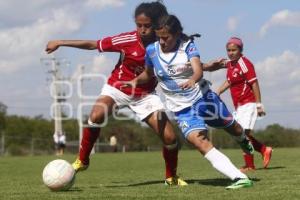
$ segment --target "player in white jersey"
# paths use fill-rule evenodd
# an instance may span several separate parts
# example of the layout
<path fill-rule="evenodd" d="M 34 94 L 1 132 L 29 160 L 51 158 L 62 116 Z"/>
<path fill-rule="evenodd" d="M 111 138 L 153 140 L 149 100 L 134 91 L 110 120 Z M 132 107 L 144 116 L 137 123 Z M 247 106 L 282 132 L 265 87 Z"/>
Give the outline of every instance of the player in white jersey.
<path fill-rule="evenodd" d="M 183 33 L 183 29 L 177 17 L 173 15 L 167 15 L 161 19 L 156 33 L 159 38 L 159 42 L 155 42 L 147 47 L 145 59 L 146 67 L 145 71 L 132 81 L 125 83 L 125 85 L 134 87 L 138 84 L 144 83 L 148 81 L 155 75 L 166 99 L 167 108 L 173 112 L 184 136 L 188 142 L 194 145 L 199 151 L 212 165 L 216 169 L 234 181 L 234 183 L 226 188 L 229 189 L 235 189 L 243 187 L 250 187 L 253 183 L 247 176 L 238 170 L 224 154 L 217 150 L 209 140 L 207 136 L 207 129 L 206 124 L 214 127 L 223 128 L 228 132 L 235 136 L 244 151 L 253 152 L 253 147 L 246 138 L 240 125 L 235 121 L 225 105 L 217 95 L 209 89 L 209 85 L 206 80 L 202 78 L 203 73 L 199 53 L 193 41 Z"/>

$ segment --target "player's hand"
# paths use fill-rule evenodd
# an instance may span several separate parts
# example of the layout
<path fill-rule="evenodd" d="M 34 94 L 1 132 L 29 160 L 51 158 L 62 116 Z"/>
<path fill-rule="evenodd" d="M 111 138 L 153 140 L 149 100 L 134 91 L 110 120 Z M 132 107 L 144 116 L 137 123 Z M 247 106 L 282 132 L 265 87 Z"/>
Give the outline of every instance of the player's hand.
<path fill-rule="evenodd" d="M 263 108 L 257 108 L 258 117 L 259 115 L 261 117 L 266 115 L 266 113 Z"/>
<path fill-rule="evenodd" d="M 58 49 L 60 45 L 60 41 L 58 40 L 52 40 L 54 41 L 49 41 L 46 47 L 45 51 L 49 54 L 53 52 Z"/>
<path fill-rule="evenodd" d="M 216 90 L 215 92 L 219 97 L 221 94 L 220 90 Z"/>
<path fill-rule="evenodd" d="M 220 68 L 224 68 L 226 65 L 227 59 L 223 58 L 217 58 L 219 59 L 215 59 L 209 62 L 209 64 L 213 66 L 213 67 Z"/>
<path fill-rule="evenodd" d="M 193 88 L 195 87 L 195 80 L 191 79 L 188 80 L 188 81 L 184 83 L 179 85 L 179 87 L 183 90 Z"/>
<path fill-rule="evenodd" d="M 258 104 L 257 105 L 257 112 L 258 116 L 260 116 L 261 117 L 266 115 L 266 113 L 264 109 L 264 106 L 260 103 Z"/>

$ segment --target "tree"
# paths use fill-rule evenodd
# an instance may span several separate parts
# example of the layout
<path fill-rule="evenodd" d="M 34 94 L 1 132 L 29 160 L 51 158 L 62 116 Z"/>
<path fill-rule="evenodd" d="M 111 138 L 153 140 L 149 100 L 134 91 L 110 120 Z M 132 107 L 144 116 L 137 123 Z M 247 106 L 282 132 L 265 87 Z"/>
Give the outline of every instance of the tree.
<path fill-rule="evenodd" d="M 6 126 L 6 122 L 5 117 L 6 119 L 7 106 L 1 102 L 0 103 L 0 131 L 1 133 L 3 129 L 4 130 Z"/>

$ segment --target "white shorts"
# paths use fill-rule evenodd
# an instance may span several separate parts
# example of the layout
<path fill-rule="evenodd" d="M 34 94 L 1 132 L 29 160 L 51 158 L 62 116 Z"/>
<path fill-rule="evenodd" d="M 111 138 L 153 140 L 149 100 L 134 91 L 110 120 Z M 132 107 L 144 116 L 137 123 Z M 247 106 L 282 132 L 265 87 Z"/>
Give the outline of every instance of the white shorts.
<path fill-rule="evenodd" d="M 257 117 L 257 110 L 256 103 L 247 103 L 243 105 L 238 107 L 236 111 L 233 114 L 234 117 L 237 121 L 244 129 L 248 129 L 253 130 Z"/>
<path fill-rule="evenodd" d="M 152 113 L 159 110 L 164 110 L 164 106 L 160 98 L 157 94 L 153 93 L 139 98 L 131 96 L 130 96 L 111 86 L 107 84 L 105 84 L 102 89 L 102 91 L 100 95 L 104 96 L 108 96 L 112 98 L 116 103 L 118 107 L 127 107 L 131 109 L 141 120 L 143 120 Z"/>

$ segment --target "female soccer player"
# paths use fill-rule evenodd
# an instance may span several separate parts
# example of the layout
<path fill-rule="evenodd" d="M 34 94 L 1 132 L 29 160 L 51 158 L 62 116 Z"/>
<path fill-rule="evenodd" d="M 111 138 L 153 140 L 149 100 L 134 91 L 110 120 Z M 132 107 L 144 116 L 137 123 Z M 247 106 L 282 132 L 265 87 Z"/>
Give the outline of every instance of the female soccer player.
<path fill-rule="evenodd" d="M 170 185 L 186 185 L 188 184 L 176 175 L 178 152 L 178 145 L 175 134 L 172 128 L 171 124 L 166 115 L 163 111 L 164 107 L 160 99 L 154 92 L 157 82 L 154 77 L 151 82 L 140 85 L 134 89 L 122 87 L 121 81 L 128 81 L 133 79 L 143 71 L 144 65 L 145 47 L 156 40 L 154 28 L 157 24 L 158 19 L 162 16 L 167 14 L 167 10 L 165 6 L 159 2 L 150 2 L 148 3 L 142 3 L 136 7 L 134 16 L 137 29 L 131 32 L 122 33 L 118 35 L 110 37 L 106 37 L 97 41 L 75 40 L 59 40 L 49 41 L 46 50 L 49 54 L 62 46 L 72 47 L 90 50 L 98 49 L 101 52 L 116 52 L 120 53 L 120 57 L 119 61 L 112 72 L 107 84 L 105 84 L 102 90 L 101 95 L 93 107 L 89 117 L 88 123 L 90 127 L 84 128 L 79 155 L 78 159 L 73 163 L 73 167 L 78 171 L 86 169 L 89 164 L 89 156 L 94 144 L 100 133 L 100 129 L 99 125 L 104 122 L 116 106 L 121 107 L 126 106 L 132 110 L 141 120 L 146 122 L 158 135 L 164 144 L 163 149 L 163 156 L 165 160 L 166 169 L 165 178 L 165 184 Z"/>
<path fill-rule="evenodd" d="M 184 136 L 188 142 L 195 146 L 200 153 L 211 163 L 213 167 L 234 181 L 234 183 L 226 188 L 229 189 L 235 189 L 243 187 L 249 187 L 253 185 L 252 181 L 244 174 L 234 166 L 228 158 L 214 147 L 207 137 L 207 130 L 206 123 L 211 126 L 216 127 L 221 127 L 236 137 L 241 143 L 247 153 L 253 150 L 242 129 L 238 123 L 234 120 L 224 104 L 216 94 L 209 89 L 209 85 L 206 80 L 202 78 L 203 74 L 199 53 L 193 41 L 183 33 L 183 29 L 180 22 L 176 16 L 172 15 L 163 16 L 155 33 L 159 37 L 159 41 L 152 44 L 147 47 L 145 60 L 146 66 L 145 71 L 133 80 L 123 84 L 134 88 L 140 84 L 147 83 L 155 75 L 166 99 L 166 105 L 170 111 L 174 113 L 179 126 Z"/>
<path fill-rule="evenodd" d="M 226 45 L 227 53 L 230 61 L 226 62 L 227 74 L 227 80 L 221 85 L 217 91 L 219 95 L 221 94 L 229 88 L 230 88 L 232 100 L 236 110 L 236 119 L 241 125 L 245 130 L 247 136 L 251 142 L 254 147 L 256 151 L 260 152 L 263 158 L 263 165 L 265 169 L 268 166 L 270 161 L 272 152 L 272 148 L 265 145 L 260 142 L 254 138 L 253 134 L 253 130 L 257 116 L 261 116 L 265 115 L 263 104 L 261 102 L 261 95 L 258 81 L 256 75 L 254 67 L 250 60 L 242 54 L 243 48 L 243 43 L 241 39 L 236 37 L 231 37 Z M 255 170 L 254 159 L 253 154 L 244 154 L 245 166 L 240 169 L 243 171 Z"/>

